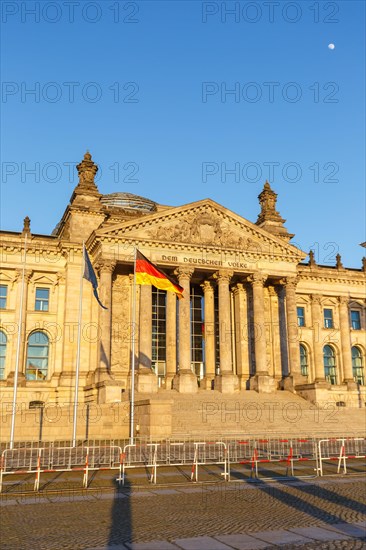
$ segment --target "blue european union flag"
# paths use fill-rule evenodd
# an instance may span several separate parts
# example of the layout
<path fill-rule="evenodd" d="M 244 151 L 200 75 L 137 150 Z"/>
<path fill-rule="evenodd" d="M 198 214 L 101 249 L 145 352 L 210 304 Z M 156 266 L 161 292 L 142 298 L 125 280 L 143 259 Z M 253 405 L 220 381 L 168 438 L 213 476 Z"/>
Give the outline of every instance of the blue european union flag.
<path fill-rule="evenodd" d="M 99 298 L 97 289 L 98 287 L 98 281 L 91 262 L 86 249 L 84 245 L 83 249 L 84 263 L 84 272 L 83 277 L 91 283 L 93 288 L 93 292 L 95 297 L 99 304 L 103 309 L 107 309 L 101 302 Z"/>

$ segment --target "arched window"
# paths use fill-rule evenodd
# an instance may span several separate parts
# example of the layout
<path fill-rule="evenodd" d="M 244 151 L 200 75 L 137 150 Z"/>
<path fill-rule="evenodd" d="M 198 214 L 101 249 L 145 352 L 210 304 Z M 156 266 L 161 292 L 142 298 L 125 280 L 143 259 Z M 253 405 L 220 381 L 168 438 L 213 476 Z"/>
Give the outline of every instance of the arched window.
<path fill-rule="evenodd" d="M 308 356 L 306 347 L 302 344 L 301 343 L 299 347 L 300 349 L 300 358 L 301 374 L 304 376 L 308 376 Z"/>
<path fill-rule="evenodd" d="M 361 349 L 355 346 L 353 347 L 352 348 L 352 360 L 353 374 L 354 380 L 358 383 L 362 385 L 364 385 L 364 376 L 363 359 Z"/>
<path fill-rule="evenodd" d="M 28 343 L 26 369 L 26 380 L 46 380 L 48 368 L 49 344 L 49 338 L 44 332 L 34 332 L 29 336 Z"/>
<path fill-rule="evenodd" d="M 326 380 L 331 383 L 329 384 L 336 385 L 337 383 L 336 366 L 336 362 L 335 351 L 331 346 L 327 345 L 323 349 L 323 356 L 325 376 Z"/>
<path fill-rule="evenodd" d="M 4 379 L 5 367 L 6 352 L 7 340 L 6 334 L 2 331 L 0 331 L 0 379 Z"/>

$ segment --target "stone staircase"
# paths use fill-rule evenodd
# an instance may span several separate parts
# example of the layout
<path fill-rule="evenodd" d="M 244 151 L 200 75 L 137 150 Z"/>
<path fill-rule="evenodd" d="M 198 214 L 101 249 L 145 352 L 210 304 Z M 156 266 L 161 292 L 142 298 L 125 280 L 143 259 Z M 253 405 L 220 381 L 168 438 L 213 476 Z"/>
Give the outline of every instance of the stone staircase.
<path fill-rule="evenodd" d="M 280 391 L 270 394 L 261 394 L 254 391 L 244 391 L 231 395 L 227 395 L 211 390 L 201 390 L 196 394 L 181 394 L 175 391 L 160 390 L 156 395 L 136 394 L 136 402 L 140 399 L 168 399 L 173 401 L 172 410 L 172 437 L 197 437 L 216 436 L 227 437 L 231 435 L 262 436 L 321 436 L 366 436 L 366 413 L 365 408 L 357 409 L 337 406 L 335 402 L 330 402 L 321 407 L 316 406 L 297 395 L 287 391 Z"/>

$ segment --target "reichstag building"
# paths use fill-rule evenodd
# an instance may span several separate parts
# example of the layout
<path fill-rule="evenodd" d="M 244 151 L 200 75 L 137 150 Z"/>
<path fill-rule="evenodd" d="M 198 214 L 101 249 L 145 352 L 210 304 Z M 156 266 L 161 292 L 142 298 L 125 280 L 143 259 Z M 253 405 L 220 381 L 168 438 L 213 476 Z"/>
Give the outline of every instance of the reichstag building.
<path fill-rule="evenodd" d="M 87 152 L 77 168 L 79 179 L 62 218 L 51 235 L 33 234 L 29 219 L 25 218 L 22 232 L 1 231 L 0 309 L 0 382 L 3 398 L 12 399 L 15 365 L 19 363 L 18 400 L 28 406 L 32 402 L 55 403 L 72 402 L 78 346 L 78 319 L 82 286 L 82 311 L 80 354 L 79 401 L 83 403 L 116 403 L 130 391 L 131 378 L 132 340 L 135 344 L 137 395 L 141 398 L 169 391 L 173 399 L 179 394 L 196 394 L 204 390 L 230 394 L 253 390 L 259 393 L 292 392 L 313 403 L 325 403 L 333 393 L 350 408 L 366 402 L 365 374 L 366 336 L 365 293 L 366 258 L 359 269 L 344 268 L 339 254 L 334 266 L 317 265 L 313 253 L 308 255 L 291 244 L 292 237 L 276 207 L 277 196 L 267 181 L 259 197 L 259 216 L 254 223 L 208 199 L 176 207 L 157 204 L 151 200 L 127 193 L 101 194 L 94 180 L 98 167 Z M 178 300 L 176 294 L 147 286 L 134 286 L 134 248 L 176 280 L 184 290 L 184 298 Z M 98 278 L 99 299 L 107 309 L 100 307 L 87 280 L 80 283 L 83 241 Z M 134 288 L 136 299 L 135 317 L 132 310 Z M 17 336 L 19 318 L 21 322 L 19 346 Z"/>

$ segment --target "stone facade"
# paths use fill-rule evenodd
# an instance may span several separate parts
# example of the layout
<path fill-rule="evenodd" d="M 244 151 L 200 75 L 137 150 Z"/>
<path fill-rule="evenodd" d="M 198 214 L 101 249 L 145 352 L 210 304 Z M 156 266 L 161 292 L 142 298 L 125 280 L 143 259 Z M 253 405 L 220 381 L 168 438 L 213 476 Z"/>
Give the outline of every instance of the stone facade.
<path fill-rule="evenodd" d="M 73 402 L 74 393 L 83 240 L 98 276 L 100 300 L 109 309 L 102 309 L 94 298 L 90 283 L 84 280 L 82 287 L 82 308 L 79 397 L 81 403 L 109 404 L 123 401 L 130 391 L 132 344 L 135 340 L 137 392 L 156 402 L 162 389 L 171 391 L 172 400 L 177 393 L 193 394 L 205 389 L 231 394 L 251 389 L 264 394 L 283 390 L 295 393 L 314 403 L 323 403 L 331 399 L 347 407 L 365 406 L 365 381 L 366 328 L 365 291 L 366 260 L 360 269 L 346 269 L 338 255 L 334 266 L 317 265 L 311 252 L 309 262 L 305 262 L 307 254 L 290 244 L 291 238 L 276 207 L 277 196 L 267 181 L 259 197 L 261 210 L 257 222 L 252 223 L 209 199 L 177 207 L 163 206 L 128 193 L 101 195 L 93 179 L 98 169 L 88 152 L 78 166 L 79 180 L 63 216 L 51 236 L 31 234 L 30 220 L 26 217 L 22 233 L 1 231 L 1 374 L 0 385 L 3 404 L 12 401 L 15 364 L 19 362 L 18 401 L 28 407 L 32 401 L 65 405 Z M 134 283 L 133 270 L 134 246 L 165 272 L 177 278 L 186 298 L 178 301 L 173 293 L 162 297 L 149 286 L 137 287 L 135 325 L 132 314 Z M 26 244 L 26 263 L 22 262 Z M 139 410 L 146 410 L 145 400 Z"/>

